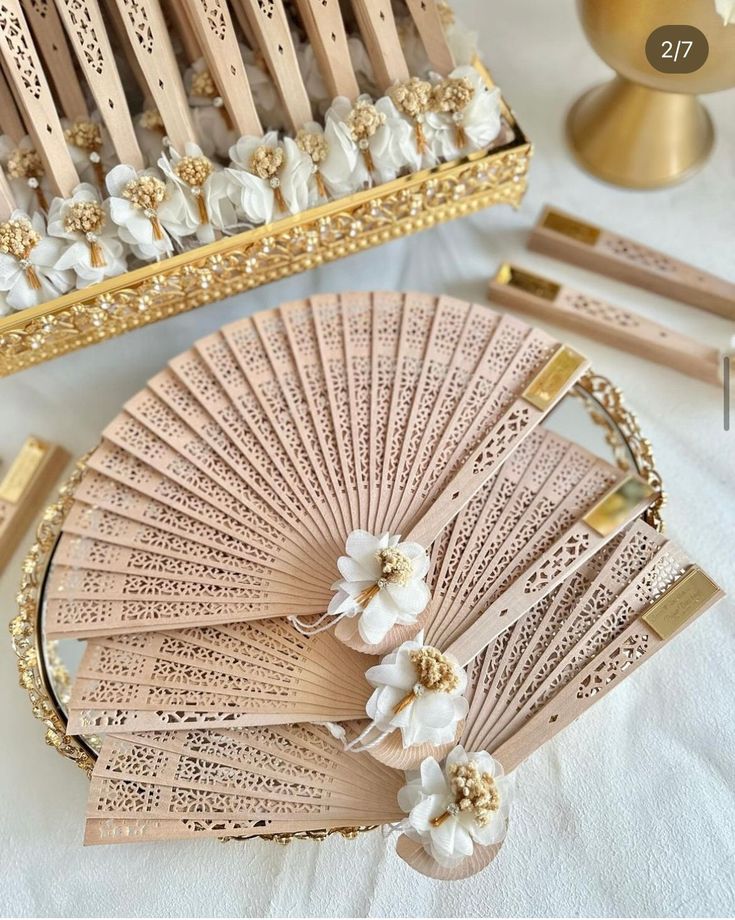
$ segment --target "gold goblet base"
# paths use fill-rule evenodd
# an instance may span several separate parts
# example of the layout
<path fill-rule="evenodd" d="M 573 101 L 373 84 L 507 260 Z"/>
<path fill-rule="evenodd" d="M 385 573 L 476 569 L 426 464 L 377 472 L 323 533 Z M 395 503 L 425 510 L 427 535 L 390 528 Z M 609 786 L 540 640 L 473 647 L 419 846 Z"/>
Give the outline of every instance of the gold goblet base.
<path fill-rule="evenodd" d="M 645 87 L 617 76 L 612 81 L 592 89 L 579 98 L 568 113 L 566 126 L 568 142 L 575 156 L 582 167 L 597 177 L 611 183 L 631 188 L 648 189 L 680 182 L 704 164 L 710 153 L 714 142 L 714 128 L 706 109 L 695 95 L 663 92 Z"/>

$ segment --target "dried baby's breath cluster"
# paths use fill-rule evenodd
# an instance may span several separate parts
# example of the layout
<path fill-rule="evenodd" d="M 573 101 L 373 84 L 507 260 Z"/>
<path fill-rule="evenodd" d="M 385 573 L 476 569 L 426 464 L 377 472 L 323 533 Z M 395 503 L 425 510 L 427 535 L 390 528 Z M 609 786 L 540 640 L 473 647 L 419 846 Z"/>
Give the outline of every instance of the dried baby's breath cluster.
<path fill-rule="evenodd" d="M 42 160 L 40 156 L 36 150 L 31 148 L 16 148 L 11 154 L 7 161 L 7 171 L 9 176 L 13 178 L 21 178 L 26 179 L 31 178 L 38 179 L 44 175 L 44 168 Z"/>
<path fill-rule="evenodd" d="M 64 228 L 66 232 L 76 232 L 86 235 L 95 235 L 103 228 L 106 218 L 102 205 L 94 201 L 79 201 L 70 206 L 64 219 Z"/>
<path fill-rule="evenodd" d="M 219 94 L 213 78 L 209 70 L 205 69 L 194 74 L 192 78 L 191 89 L 191 94 L 197 96 L 208 98 L 214 98 Z"/>
<path fill-rule="evenodd" d="M 283 149 L 279 146 L 275 146 L 261 145 L 255 149 L 250 161 L 250 167 L 252 172 L 260 178 L 266 180 L 271 180 L 271 184 L 284 163 L 285 158 Z"/>
<path fill-rule="evenodd" d="M 326 140 L 322 134 L 315 132 L 310 132 L 303 128 L 298 131 L 296 138 L 296 142 L 299 148 L 311 158 L 313 164 L 317 165 L 323 162 L 326 158 L 328 151 L 328 146 Z"/>
<path fill-rule="evenodd" d="M 407 584 L 410 579 L 413 572 L 413 566 L 411 560 L 402 552 L 394 548 L 388 547 L 378 551 L 376 555 L 381 567 L 381 580 L 387 583 L 394 584 L 403 585 Z"/>
<path fill-rule="evenodd" d="M 489 823 L 493 815 L 500 808 L 500 796 L 493 777 L 490 773 L 482 773 L 476 762 L 472 761 L 464 764 L 453 764 L 449 770 L 451 791 L 454 798 L 454 803 L 459 812 L 471 811 L 478 825 L 483 826 Z"/>
<path fill-rule="evenodd" d="M 151 108 L 143 111 L 140 117 L 139 122 L 141 127 L 148 130 L 163 132 L 165 129 L 163 121 L 159 111 L 155 108 Z"/>
<path fill-rule="evenodd" d="M 206 156 L 184 156 L 179 159 L 174 166 L 174 170 L 179 177 L 186 183 L 194 189 L 200 189 L 215 170 L 212 163 Z"/>
<path fill-rule="evenodd" d="M 456 78 L 448 78 L 442 81 L 433 88 L 433 99 L 434 107 L 440 112 L 455 114 L 463 111 L 473 99 L 475 90 L 471 81 L 466 76 Z"/>
<path fill-rule="evenodd" d="M 90 120 L 78 120 L 69 128 L 65 130 L 65 139 L 71 144 L 83 150 L 90 151 L 98 151 L 102 145 L 102 138 L 101 129 L 98 123 Z"/>
<path fill-rule="evenodd" d="M 395 85 L 388 92 L 397 109 L 409 117 L 415 119 L 422 117 L 432 107 L 432 85 L 428 82 L 415 77 Z"/>
<path fill-rule="evenodd" d="M 452 692 L 459 686 L 459 677 L 454 668 L 452 662 L 437 649 L 428 646 L 411 651 L 409 657 L 417 672 L 417 680 L 426 690 L 434 692 Z"/>
<path fill-rule="evenodd" d="M 369 140 L 386 121 L 386 114 L 379 112 L 373 103 L 366 99 L 358 100 L 348 116 L 347 123 L 352 137 L 362 149 L 366 150 Z"/>
<path fill-rule="evenodd" d="M 125 185 L 121 196 L 130 201 L 135 207 L 148 215 L 155 212 L 166 196 L 166 188 L 163 181 L 154 176 L 144 175 L 132 180 Z"/>
<path fill-rule="evenodd" d="M 20 261 L 26 260 L 34 246 L 41 240 L 40 234 L 35 231 L 30 221 L 24 218 L 7 220 L 0 225 L 0 252 L 12 256 Z"/>

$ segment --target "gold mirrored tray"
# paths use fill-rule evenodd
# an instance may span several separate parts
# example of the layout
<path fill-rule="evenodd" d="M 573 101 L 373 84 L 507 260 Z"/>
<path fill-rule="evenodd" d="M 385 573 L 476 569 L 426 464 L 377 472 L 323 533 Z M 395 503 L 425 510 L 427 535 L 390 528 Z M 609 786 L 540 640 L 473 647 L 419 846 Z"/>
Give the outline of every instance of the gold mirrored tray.
<path fill-rule="evenodd" d="M 45 741 L 88 774 L 92 771 L 99 741 L 95 737 L 70 736 L 66 734 L 66 708 L 72 679 L 82 655 L 83 644 L 75 640 L 48 641 L 44 632 L 44 584 L 63 522 L 72 502 L 74 491 L 86 467 L 82 458 L 62 488 L 56 501 L 45 510 L 37 529 L 35 541 L 24 562 L 18 599 L 19 611 L 10 625 L 13 646 L 17 656 L 21 687 L 28 692 L 34 716 L 45 725 Z M 624 406 L 621 392 L 607 379 L 590 372 L 548 418 L 547 426 L 602 456 L 610 456 L 621 469 L 637 472 L 660 494 L 646 514 L 646 521 L 659 530 L 663 529 L 661 510 L 665 500 L 661 479 L 656 470 L 651 446 L 640 430 L 637 417 Z M 300 833 L 294 836 L 318 839 L 336 831 Z M 339 829 L 343 835 L 353 836 L 359 829 Z"/>

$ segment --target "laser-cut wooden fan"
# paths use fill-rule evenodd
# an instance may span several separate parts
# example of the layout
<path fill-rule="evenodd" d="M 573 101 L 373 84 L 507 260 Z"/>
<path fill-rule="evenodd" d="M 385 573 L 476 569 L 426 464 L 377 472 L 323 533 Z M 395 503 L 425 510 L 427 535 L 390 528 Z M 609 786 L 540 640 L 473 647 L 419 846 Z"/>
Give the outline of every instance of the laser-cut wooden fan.
<path fill-rule="evenodd" d="M 225 627 L 136 634 L 91 641 L 78 671 L 70 703 L 69 729 L 74 733 L 163 729 L 174 726 L 241 726 L 306 721 L 340 721 L 362 719 L 370 692 L 364 672 L 379 659 L 346 651 L 329 632 L 306 639 L 289 623 L 264 620 Z M 615 536 L 616 529 L 601 533 L 587 525 L 602 498 L 619 492 L 623 473 L 561 437 L 537 428 L 461 513 L 434 545 L 428 582 L 433 600 L 418 625 L 403 628 L 394 645 L 424 629 L 427 643 L 442 648 L 438 638 L 450 618 L 460 635 L 468 611 L 477 611 L 485 631 L 471 657 L 480 652 L 495 633 L 505 628 Z M 147 576 L 155 568 L 165 573 L 171 590 L 182 590 L 204 570 L 197 562 L 160 557 L 78 534 L 101 533 L 90 517 L 91 528 L 85 523 L 64 534 L 54 556 L 59 571 L 49 598 L 64 594 L 69 580 L 78 599 L 98 590 L 111 593 L 113 583 L 133 579 L 145 597 L 148 585 L 165 581 Z M 372 750 L 381 759 L 402 767 L 426 755 L 422 749 L 404 751 L 397 736 Z M 209 590 L 247 591 L 247 577 L 222 570 L 208 581 Z M 620 526 L 626 526 L 645 506 L 645 500 L 630 503 Z M 554 572 L 539 586 L 538 572 L 553 567 Z M 496 610 L 512 605 L 512 610 L 499 618 Z M 567 544 L 570 548 L 559 556 L 556 548 Z M 586 544 L 574 534 L 586 533 Z"/>
<path fill-rule="evenodd" d="M 508 772 L 613 688 L 723 595 L 716 585 L 673 544 L 641 522 L 611 542 L 500 637 L 475 664 L 468 690 L 470 705 L 461 741 L 467 751 L 489 750 Z M 337 740 L 315 725 L 221 730 L 212 728 L 106 737 L 90 791 L 86 838 L 89 844 L 217 835 L 247 836 L 259 832 L 291 832 L 355 821 L 361 824 L 395 822 L 404 816 L 395 801 L 404 773 L 371 763 L 368 755 L 345 753 Z M 417 841 L 401 836 L 397 848 L 399 855 L 421 872 L 437 878 L 461 878 L 480 870 L 492 859 L 500 845 L 475 846 L 470 857 L 451 867 L 439 865 Z M 434 806 L 438 814 L 452 802 L 438 799 Z"/>
<path fill-rule="evenodd" d="M 230 623 L 269 617 L 324 615 L 333 597 L 338 562 L 351 532 L 392 533 L 425 550 L 583 372 L 586 361 L 541 332 L 481 306 L 424 295 L 330 295 L 289 304 L 228 326 L 169 364 L 105 430 L 77 496 L 81 511 L 91 506 L 125 518 L 123 544 L 155 520 L 161 546 L 175 534 L 183 539 L 187 558 L 202 558 L 201 545 L 223 549 L 250 580 L 247 588 L 217 584 L 216 565 L 208 582 L 149 581 L 143 588 L 138 576 L 106 575 L 99 567 L 78 582 L 60 565 L 51 573 L 47 628 L 50 636 L 94 637 L 149 630 Z M 384 636 L 363 632 L 344 636 L 352 644 L 378 643 Z M 76 568 L 85 568 L 83 547 L 77 555 Z M 363 602 L 369 614 L 372 595 Z"/>

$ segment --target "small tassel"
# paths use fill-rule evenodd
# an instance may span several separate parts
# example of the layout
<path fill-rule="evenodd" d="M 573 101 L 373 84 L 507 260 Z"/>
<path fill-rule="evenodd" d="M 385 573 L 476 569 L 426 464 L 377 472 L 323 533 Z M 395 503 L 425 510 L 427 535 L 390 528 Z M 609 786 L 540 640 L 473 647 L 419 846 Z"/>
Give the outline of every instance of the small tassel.
<path fill-rule="evenodd" d="M 463 125 L 461 124 L 455 124 L 455 141 L 458 148 L 463 149 L 467 146 L 468 142 L 467 134 Z"/>
<path fill-rule="evenodd" d="M 100 268 L 106 266 L 106 261 L 104 257 L 102 249 L 100 245 L 97 241 L 90 241 L 89 245 L 90 253 L 90 263 L 92 267 Z"/>
<path fill-rule="evenodd" d="M 279 184 L 273 190 L 276 203 L 277 207 L 280 212 L 287 212 L 288 208 L 284 197 L 281 189 Z"/>
<path fill-rule="evenodd" d="M 376 583 L 360 593 L 355 599 L 358 606 L 364 610 L 379 592 L 380 588 Z"/>
<path fill-rule="evenodd" d="M 205 225 L 210 222 L 205 199 L 201 193 L 196 196 L 199 215 L 200 224 Z"/>
<path fill-rule="evenodd" d="M 447 820 L 451 817 L 451 812 L 447 810 L 440 815 L 430 820 L 430 822 L 433 827 L 439 827 Z"/>
<path fill-rule="evenodd" d="M 329 198 L 329 195 L 324 179 L 319 170 L 317 170 L 315 174 L 315 178 L 318 190 L 320 197 L 325 198 Z"/>
<path fill-rule="evenodd" d="M 48 202 L 44 192 L 39 184 L 35 189 L 35 193 L 39 207 L 42 211 L 47 212 L 48 210 Z"/>
<path fill-rule="evenodd" d="M 157 216 L 153 216 L 149 218 L 151 223 L 153 231 L 153 235 L 155 240 L 160 241 L 164 239 L 164 234 L 159 220 Z"/>
<path fill-rule="evenodd" d="M 416 142 L 417 151 L 421 156 L 427 151 L 427 143 L 425 134 L 422 123 L 416 120 L 415 124 Z"/>
<path fill-rule="evenodd" d="M 41 289 L 41 283 L 34 266 L 28 265 L 25 269 L 25 276 L 28 283 L 31 288 L 36 291 Z"/>
<path fill-rule="evenodd" d="M 102 192 L 105 193 L 105 171 L 102 163 L 99 160 L 93 163 L 93 168 L 97 184 Z"/>
<path fill-rule="evenodd" d="M 371 177 L 374 171 L 375 167 L 371 152 L 368 146 L 361 150 L 363 157 L 365 165 Z"/>
<path fill-rule="evenodd" d="M 395 706 L 393 710 L 394 714 L 398 714 L 414 702 L 417 698 L 417 694 L 413 691 L 411 691 Z"/>

